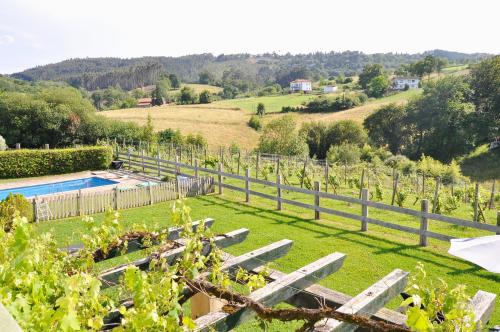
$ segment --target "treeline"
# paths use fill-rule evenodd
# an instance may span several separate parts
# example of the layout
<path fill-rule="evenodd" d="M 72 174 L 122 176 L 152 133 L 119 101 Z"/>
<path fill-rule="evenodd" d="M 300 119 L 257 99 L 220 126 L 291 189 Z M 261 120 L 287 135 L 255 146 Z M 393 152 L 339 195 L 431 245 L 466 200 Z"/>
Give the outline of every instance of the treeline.
<path fill-rule="evenodd" d="M 72 59 L 58 63 L 36 67 L 13 75 L 14 77 L 30 81 L 47 80 L 68 82 L 75 87 L 82 87 L 88 90 L 118 85 L 127 90 L 154 83 L 159 72 L 163 71 L 177 75 L 183 82 L 196 82 L 201 81 L 211 85 L 213 81 L 222 87 L 227 86 L 227 94 L 233 93 L 229 87 L 236 87 L 241 93 L 256 87 L 260 87 L 276 83 L 283 87 L 287 86 L 291 80 L 298 78 L 308 78 L 316 80 L 340 75 L 351 76 L 360 72 L 366 64 L 377 63 L 388 69 L 394 70 L 405 64 L 424 59 L 428 55 L 446 59 L 449 63 L 474 63 L 487 57 L 487 54 L 468 54 L 436 50 L 418 54 L 406 54 L 390 53 L 368 54 L 352 51 L 323 53 L 319 52 L 299 55 L 269 53 L 258 55 L 242 54 L 214 56 L 210 54 L 193 55 L 178 57 L 147 57 L 131 59 L 107 58 Z M 201 73 L 209 73 L 208 77 Z"/>
<path fill-rule="evenodd" d="M 115 137 L 119 139 L 150 139 L 151 131 L 132 123 L 127 123 L 106 118 L 97 114 L 90 101 L 82 95 L 81 91 L 71 87 L 44 85 L 46 84 L 27 84 L 23 82 L 2 78 L 3 86 L 9 87 L 0 92 L 0 134 L 5 140 L 7 145 L 11 147 L 18 143 L 27 148 L 39 148 L 45 144 L 49 144 L 53 147 L 63 147 L 75 144 L 94 144 L 99 139 L 103 139 L 107 137 Z M 10 80 L 6 84 L 5 80 Z"/>

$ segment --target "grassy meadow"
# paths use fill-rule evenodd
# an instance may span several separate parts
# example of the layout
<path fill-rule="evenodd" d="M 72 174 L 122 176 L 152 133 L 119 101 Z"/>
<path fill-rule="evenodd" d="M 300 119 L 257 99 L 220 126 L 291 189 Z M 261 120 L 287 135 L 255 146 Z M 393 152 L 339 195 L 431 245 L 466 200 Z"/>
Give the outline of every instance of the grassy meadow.
<path fill-rule="evenodd" d="M 284 114 L 280 112 L 282 106 L 297 106 L 315 97 L 315 95 L 293 94 L 286 95 L 244 98 L 219 101 L 210 104 L 188 105 L 166 105 L 149 108 L 135 108 L 107 111 L 99 113 L 111 118 L 134 122 L 142 125 L 146 123 L 148 114 L 152 115 L 154 128 L 158 131 L 168 128 L 179 129 L 183 134 L 200 133 L 206 138 L 210 146 L 227 146 L 233 142 L 245 149 L 252 149 L 257 146 L 259 133 L 250 128 L 247 123 L 260 101 L 265 105 L 267 115 L 263 118 L 264 124 L 269 121 Z M 339 112 L 310 114 L 300 113 L 294 113 L 293 115 L 299 124 L 310 121 L 334 121 L 350 119 L 358 121 L 362 121 L 379 107 L 389 103 L 405 103 L 409 99 L 421 93 L 421 88 L 402 92 L 380 99 L 371 99 L 363 105 L 349 110 Z"/>

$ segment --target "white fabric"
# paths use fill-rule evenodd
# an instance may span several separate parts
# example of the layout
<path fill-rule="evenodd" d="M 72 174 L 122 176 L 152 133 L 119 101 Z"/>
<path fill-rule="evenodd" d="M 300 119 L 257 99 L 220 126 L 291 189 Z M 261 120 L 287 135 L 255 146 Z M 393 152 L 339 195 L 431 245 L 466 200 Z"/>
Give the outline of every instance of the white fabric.
<path fill-rule="evenodd" d="M 487 236 L 476 238 L 470 238 L 454 239 L 450 240 L 451 244 L 448 253 L 455 256 L 471 262 L 491 272 L 500 273 L 500 235 L 493 235 L 491 236 Z"/>

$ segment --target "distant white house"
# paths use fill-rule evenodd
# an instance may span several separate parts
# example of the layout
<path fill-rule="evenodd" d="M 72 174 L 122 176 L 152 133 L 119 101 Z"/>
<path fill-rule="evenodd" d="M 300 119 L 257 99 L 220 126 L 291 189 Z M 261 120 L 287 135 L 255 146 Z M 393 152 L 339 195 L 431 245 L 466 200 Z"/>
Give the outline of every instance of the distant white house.
<path fill-rule="evenodd" d="M 394 78 L 393 79 L 393 89 L 398 90 L 403 90 L 407 87 L 406 86 L 410 89 L 415 89 L 419 87 L 420 78 L 416 77 L 396 77 Z"/>
<path fill-rule="evenodd" d="M 312 83 L 310 80 L 302 79 L 298 79 L 291 82 L 290 83 L 290 91 L 293 92 L 298 92 L 302 91 L 307 92 L 311 92 L 312 90 Z"/>
<path fill-rule="evenodd" d="M 335 86 L 327 85 L 323 87 L 323 92 L 326 93 L 332 93 L 337 91 L 338 90 L 337 86 Z"/>

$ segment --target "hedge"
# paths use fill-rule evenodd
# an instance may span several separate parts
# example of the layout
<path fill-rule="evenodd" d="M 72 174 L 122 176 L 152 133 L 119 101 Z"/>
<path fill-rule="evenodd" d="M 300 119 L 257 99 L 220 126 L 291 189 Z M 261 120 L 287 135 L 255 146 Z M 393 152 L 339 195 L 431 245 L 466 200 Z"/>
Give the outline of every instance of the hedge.
<path fill-rule="evenodd" d="M 18 150 L 0 151 L 0 178 L 14 178 L 61 174 L 89 170 L 107 169 L 112 161 L 113 155 L 111 147 L 101 146 L 89 147 L 46 150 L 30 150 L 26 149 Z"/>

